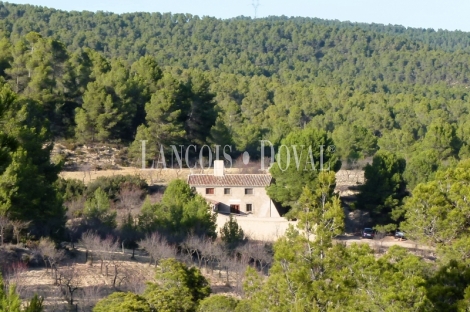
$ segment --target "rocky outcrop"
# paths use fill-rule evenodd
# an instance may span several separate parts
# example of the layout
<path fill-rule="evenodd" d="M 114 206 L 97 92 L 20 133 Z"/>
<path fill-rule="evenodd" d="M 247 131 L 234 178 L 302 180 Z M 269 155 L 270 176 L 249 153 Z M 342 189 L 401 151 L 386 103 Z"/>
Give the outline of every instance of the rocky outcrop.
<path fill-rule="evenodd" d="M 335 192 L 339 193 L 340 197 L 346 197 L 355 196 L 358 192 L 358 186 L 364 183 L 365 179 L 363 170 L 341 170 L 336 173 L 336 185 Z"/>

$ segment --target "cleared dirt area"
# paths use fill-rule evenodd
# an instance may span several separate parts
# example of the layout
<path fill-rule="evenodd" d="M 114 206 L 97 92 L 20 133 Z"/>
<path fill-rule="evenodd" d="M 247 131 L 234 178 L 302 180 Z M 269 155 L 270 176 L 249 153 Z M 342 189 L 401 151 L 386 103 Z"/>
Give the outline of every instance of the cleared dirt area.
<path fill-rule="evenodd" d="M 105 262 L 101 269 L 101 263 L 97 258 L 91 263 L 85 261 L 85 250 L 79 247 L 72 252 L 75 256 L 60 264 L 57 273 L 63 284 L 67 282 L 67 278 L 71 278 L 69 284 L 76 289 L 73 295 L 74 301 L 74 307 L 72 311 L 91 311 L 98 300 L 116 291 L 131 291 L 139 294 L 144 291 L 147 282 L 154 282 L 155 266 L 150 263 L 150 258 L 141 250 L 136 250 L 135 259 L 131 259 L 132 251 L 114 252 L 114 260 Z M 18 285 L 17 291 L 22 298 L 31 298 L 35 293 L 45 298 L 46 311 L 69 311 L 67 301 L 70 297 L 67 287 L 56 285 L 56 273 L 49 268 L 40 267 L 20 270 L 6 280 Z M 220 266 L 213 269 L 203 267 L 201 271 L 210 283 L 213 294 L 224 294 L 239 297 L 238 292 L 245 269 L 231 269 L 227 277 L 227 271 Z M 410 241 L 399 241 L 391 237 L 386 237 L 382 240 L 361 239 L 354 236 L 339 236 L 336 241 L 345 243 L 349 245 L 353 243 L 367 243 L 373 248 L 378 256 L 384 252 L 392 245 L 399 245 L 410 249 L 413 253 L 430 259 L 434 258 L 433 250 L 419 246 Z"/>
<path fill-rule="evenodd" d="M 423 256 L 434 256 L 434 248 L 428 246 L 420 245 L 413 241 L 405 239 L 402 240 L 396 239 L 392 236 L 386 236 L 382 239 L 375 238 L 373 239 L 364 239 L 359 236 L 343 235 L 336 237 L 336 241 L 346 243 L 346 245 L 350 245 L 354 243 L 361 244 L 368 244 L 375 249 L 384 248 L 386 249 L 392 246 L 397 245 L 408 249 L 413 252 L 417 253 L 424 252 Z"/>
<path fill-rule="evenodd" d="M 118 169 L 104 170 L 94 170 L 72 171 L 64 171 L 60 173 L 60 176 L 65 179 L 75 179 L 83 181 L 86 184 L 100 177 L 108 177 L 118 175 L 133 175 L 138 176 L 146 181 L 150 185 L 158 184 L 161 185 L 165 185 L 175 179 L 181 179 L 186 180 L 190 174 L 212 174 L 214 170 L 210 169 L 165 169 L 141 169 L 133 167 L 119 167 Z M 243 169 L 234 168 L 226 169 L 226 173 L 239 173 L 243 172 Z"/>
<path fill-rule="evenodd" d="M 296 226 L 297 222 L 295 221 L 288 221 L 284 218 L 259 218 L 248 216 L 233 216 L 237 221 L 238 225 L 242 228 L 244 232 L 250 239 L 271 242 L 275 242 L 279 237 L 283 236 L 290 225 Z M 428 246 L 419 245 L 413 241 L 405 239 L 402 240 L 396 239 L 392 236 L 386 236 L 381 239 L 377 238 L 373 239 L 363 239 L 359 236 L 349 235 L 342 235 L 334 239 L 338 242 L 343 242 L 347 245 L 350 245 L 354 243 L 361 244 L 368 244 L 375 250 L 380 253 L 381 250 L 385 250 L 394 245 L 397 245 L 406 248 L 415 253 L 425 257 L 434 257 L 434 249 Z M 229 219 L 228 215 L 219 214 L 217 219 L 218 232 Z"/>
<path fill-rule="evenodd" d="M 61 263 L 57 272 L 41 267 L 17 269 L 11 276 L 6 276 L 6 281 L 17 285 L 17 290 L 22 298 L 31 298 L 35 293 L 45 298 L 46 311 L 69 311 L 67 302 L 70 298 L 70 293 L 65 285 L 70 278 L 69 286 L 76 289 L 73 295 L 74 307 L 71 311 L 90 311 L 99 299 L 103 298 L 116 291 L 129 291 L 141 294 L 144 290 L 147 282 L 154 282 L 155 270 L 154 264 L 150 264 L 150 258 L 141 250 L 136 250 L 135 259 L 131 259 L 132 251 L 126 249 L 124 253 L 120 252 L 114 252 L 114 260 L 105 262 L 102 269 L 100 259 L 95 259 L 92 263 L 85 261 L 85 249 L 78 247 L 73 251 L 74 257 Z M 228 278 L 226 271 L 222 268 L 211 269 L 202 267 L 201 271 L 210 283 L 213 294 L 225 294 L 237 297 L 236 287 L 238 283 L 233 271 L 229 273 Z M 58 276 L 62 286 L 56 284 L 56 276 Z"/>

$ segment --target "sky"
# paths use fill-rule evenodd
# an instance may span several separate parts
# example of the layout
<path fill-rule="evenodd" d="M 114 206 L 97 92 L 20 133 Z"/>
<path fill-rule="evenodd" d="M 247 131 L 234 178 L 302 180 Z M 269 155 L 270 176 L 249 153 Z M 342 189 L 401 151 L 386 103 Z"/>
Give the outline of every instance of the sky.
<path fill-rule="evenodd" d="M 263 17 L 275 15 L 314 17 L 344 21 L 388 24 L 401 25 L 409 27 L 470 31 L 470 0 L 317 0 L 259 0 L 259 4 L 257 11 L 257 17 Z M 130 1 L 116 0 L 80 0 L 76 1 L 66 0 L 14 0 L 8 2 L 43 6 L 65 10 L 107 11 L 116 13 L 137 12 L 157 12 L 188 13 L 201 16 L 213 16 L 219 18 L 229 18 L 243 15 L 254 17 L 255 13 L 253 2 L 258 0 L 134 0 Z"/>

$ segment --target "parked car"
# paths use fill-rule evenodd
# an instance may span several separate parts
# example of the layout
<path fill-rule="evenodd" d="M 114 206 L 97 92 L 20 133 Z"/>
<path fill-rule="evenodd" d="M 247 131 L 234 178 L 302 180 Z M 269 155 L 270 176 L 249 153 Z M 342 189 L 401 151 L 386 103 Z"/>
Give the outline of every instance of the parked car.
<path fill-rule="evenodd" d="M 364 238 L 368 238 L 373 239 L 375 235 L 375 231 L 371 228 L 365 228 L 362 231 L 362 233 L 361 237 Z"/>
<path fill-rule="evenodd" d="M 397 230 L 395 234 L 395 239 L 405 239 L 405 233 L 403 231 Z"/>

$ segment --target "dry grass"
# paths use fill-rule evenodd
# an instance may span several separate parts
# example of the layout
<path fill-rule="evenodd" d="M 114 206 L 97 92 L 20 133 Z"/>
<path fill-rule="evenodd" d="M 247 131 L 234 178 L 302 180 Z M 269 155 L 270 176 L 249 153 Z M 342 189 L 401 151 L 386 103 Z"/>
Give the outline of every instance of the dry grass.
<path fill-rule="evenodd" d="M 134 175 L 146 180 L 149 185 L 159 184 L 160 185 L 165 185 L 175 179 L 181 179 L 186 180 L 190 174 L 206 174 L 214 172 L 210 169 L 155 169 L 141 169 L 133 167 L 119 167 L 118 169 L 106 170 L 93 170 L 71 171 L 64 171 L 60 173 L 60 176 L 65 179 L 75 179 L 83 181 L 86 184 L 99 178 L 100 177 L 109 177 L 117 175 Z M 241 172 L 241 169 L 233 168 L 229 169 L 225 171 L 232 174 Z"/>
<path fill-rule="evenodd" d="M 95 260 L 91 265 L 85 262 L 85 250 L 79 247 L 75 252 L 76 256 L 63 262 L 58 271 L 74 267 L 76 274 L 75 282 L 78 288 L 74 297 L 74 311 L 91 311 L 97 301 L 116 291 L 129 291 L 142 294 L 147 282 L 154 282 L 155 266 L 149 264 L 150 259 L 143 251 L 137 250 L 134 261 L 130 259 L 131 251 L 126 249 L 124 254 L 116 252 L 115 260 L 109 267 L 109 276 L 105 275 L 105 269 L 101 274 L 100 267 L 100 262 Z M 68 307 L 67 303 L 59 285 L 54 285 L 55 279 L 50 269 L 42 268 L 30 268 L 26 271 L 22 272 L 16 280 L 21 284 L 19 295 L 23 298 L 31 298 L 35 293 L 45 298 L 46 311 L 67 311 Z M 233 286 L 236 283 L 231 273 L 229 277 L 230 285 L 226 284 L 225 270 L 207 270 L 202 267 L 201 271 L 210 283 L 213 294 L 224 294 L 238 297 Z M 119 277 L 115 288 L 113 282 L 114 263 L 118 266 Z"/>

